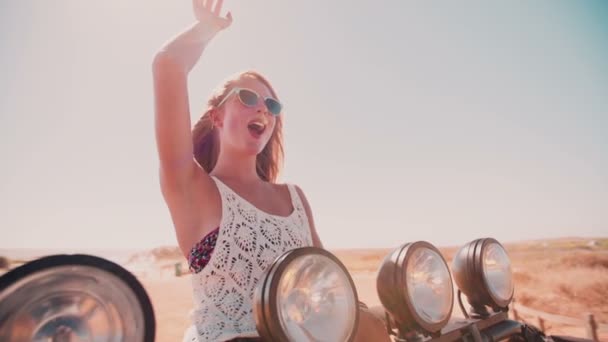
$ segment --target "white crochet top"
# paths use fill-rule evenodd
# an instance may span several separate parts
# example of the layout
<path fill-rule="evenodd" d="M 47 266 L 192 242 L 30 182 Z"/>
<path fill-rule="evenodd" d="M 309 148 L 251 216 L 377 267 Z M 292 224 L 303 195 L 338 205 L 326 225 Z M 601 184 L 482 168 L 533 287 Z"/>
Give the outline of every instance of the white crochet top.
<path fill-rule="evenodd" d="M 239 337 L 259 337 L 255 325 L 252 302 L 254 290 L 264 271 L 277 257 L 289 250 L 300 247 L 313 245 L 307 216 L 301 200 L 294 186 L 289 183 L 288 188 L 294 210 L 287 217 L 272 215 L 260 210 L 232 190 L 217 178 L 212 177 L 217 185 L 222 201 L 222 214 L 217 241 L 208 263 L 200 272 L 192 274 L 192 283 L 194 294 L 194 308 L 191 313 L 193 324 L 186 332 L 183 341 L 224 341 Z"/>

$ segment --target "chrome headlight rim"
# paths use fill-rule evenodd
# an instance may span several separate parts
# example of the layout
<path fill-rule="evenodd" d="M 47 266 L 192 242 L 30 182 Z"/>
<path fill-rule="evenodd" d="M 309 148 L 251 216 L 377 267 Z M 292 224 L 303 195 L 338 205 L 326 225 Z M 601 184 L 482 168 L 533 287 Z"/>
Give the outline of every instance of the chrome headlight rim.
<path fill-rule="evenodd" d="M 113 262 L 103 258 L 91 255 L 83 254 L 61 254 L 41 257 L 11 270 L 0 277 L 0 299 L 9 295 L 5 291 L 13 290 L 18 291 L 23 284 L 18 283 L 27 282 L 28 278 L 35 277 L 38 273 L 51 272 L 55 269 L 63 269 L 71 267 L 82 269 L 93 269 L 101 273 L 105 273 L 120 280 L 126 289 L 131 291 L 133 298 L 139 305 L 141 310 L 143 325 L 143 332 L 142 336 L 144 341 L 152 341 L 155 339 L 156 327 L 156 321 L 152 303 L 148 295 L 143 286 L 133 274 L 121 266 Z M 93 295 L 82 290 L 81 294 Z"/>
<path fill-rule="evenodd" d="M 254 316 L 256 324 L 256 328 L 262 338 L 266 340 L 288 341 L 289 338 L 283 329 L 279 315 L 277 293 L 283 273 L 287 270 L 291 263 L 299 258 L 304 256 L 317 255 L 328 258 L 338 266 L 344 273 L 353 292 L 355 304 L 358 303 L 358 296 L 354 282 L 350 274 L 347 269 L 337 257 L 331 253 L 323 249 L 315 247 L 300 247 L 286 252 L 277 258 L 267 269 L 255 289 L 254 296 Z M 354 314 L 354 325 L 346 341 L 352 341 L 354 339 L 359 320 L 359 311 L 356 307 Z"/>
<path fill-rule="evenodd" d="M 449 309 L 445 317 L 440 321 L 435 323 L 429 322 L 421 317 L 418 313 L 414 303 L 411 299 L 407 283 L 407 274 L 406 265 L 415 252 L 421 249 L 426 249 L 431 251 L 439 257 L 443 263 L 448 274 L 449 286 L 451 293 L 453 294 L 454 284 L 452 280 L 451 271 L 444 257 L 437 247 L 426 241 L 417 241 L 415 242 L 405 243 L 388 254 L 381 265 L 377 277 L 377 289 L 380 300 L 385 309 L 389 312 L 395 321 L 405 330 L 417 330 L 425 334 L 433 334 L 438 332 L 447 325 L 452 315 L 453 307 L 453 295 L 449 305 Z M 405 304 L 406 310 L 402 309 Z"/>
<path fill-rule="evenodd" d="M 506 250 L 500 242 L 493 238 L 481 238 L 472 241 L 462 246 L 455 256 L 453 263 L 454 274 L 459 288 L 467 297 L 470 303 L 473 307 L 480 306 L 488 306 L 496 310 L 503 310 L 507 308 L 513 299 L 514 291 L 514 286 L 511 286 L 511 291 L 508 298 L 500 298 L 495 295 L 490 287 L 490 281 L 485 277 L 484 263 L 484 259 L 487 249 L 494 245 L 499 247 L 505 254 L 508 257 Z M 460 262 L 460 267 L 455 265 Z M 510 275 L 512 282 L 512 271 Z M 460 261 L 459 258 L 465 258 Z"/>

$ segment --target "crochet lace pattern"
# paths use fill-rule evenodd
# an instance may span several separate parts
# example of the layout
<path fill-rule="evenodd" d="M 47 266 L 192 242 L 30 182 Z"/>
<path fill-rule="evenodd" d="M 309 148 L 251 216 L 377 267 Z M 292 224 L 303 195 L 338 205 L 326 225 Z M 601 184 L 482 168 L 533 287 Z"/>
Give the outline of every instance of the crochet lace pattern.
<path fill-rule="evenodd" d="M 209 261 L 201 271 L 192 275 L 195 309 L 190 313 L 193 324 L 184 337 L 184 341 L 223 341 L 238 337 L 253 337 L 258 336 L 255 325 L 252 303 L 254 290 L 264 271 L 278 256 L 291 249 L 312 245 L 309 223 L 303 204 L 294 186 L 288 184 L 293 210 L 289 216 L 277 216 L 262 211 L 240 196 L 217 178 L 213 177 L 221 195 L 222 205 L 222 216 L 216 243 Z"/>

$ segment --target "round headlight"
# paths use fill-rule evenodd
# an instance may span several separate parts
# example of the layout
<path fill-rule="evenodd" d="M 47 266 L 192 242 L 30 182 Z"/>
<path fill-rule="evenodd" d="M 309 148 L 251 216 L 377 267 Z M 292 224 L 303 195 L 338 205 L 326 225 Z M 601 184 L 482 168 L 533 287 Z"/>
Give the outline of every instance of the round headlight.
<path fill-rule="evenodd" d="M 358 299 L 354 284 L 346 268 L 337 258 L 327 251 L 313 247 L 305 247 L 288 251 L 278 258 L 266 271 L 256 288 L 254 296 L 254 315 L 258 332 L 264 340 L 283 341 L 351 341 L 355 335 L 358 319 Z"/>
<path fill-rule="evenodd" d="M 425 334 L 437 332 L 446 325 L 450 318 L 453 306 L 453 286 L 449 269 L 439 250 L 428 242 L 420 241 L 403 245 L 396 249 L 384 259 L 377 276 L 377 288 L 379 297 L 383 305 L 400 327 L 405 330 L 418 330 Z"/>
<path fill-rule="evenodd" d="M 85 255 L 57 255 L 40 258 L 14 269 L 0 277 L 0 341 L 7 341 L 153 341 L 155 334 L 155 319 L 151 303 L 144 289 L 134 276 L 122 267 L 102 258 Z"/>
<path fill-rule="evenodd" d="M 459 288 L 467 297 L 469 302 L 479 313 L 483 313 L 483 306 L 489 306 L 496 310 L 507 308 L 513 296 L 514 288 L 510 260 L 503 246 L 493 238 L 486 238 L 472 241 L 460 248 L 453 260 L 452 268 L 455 280 Z"/>

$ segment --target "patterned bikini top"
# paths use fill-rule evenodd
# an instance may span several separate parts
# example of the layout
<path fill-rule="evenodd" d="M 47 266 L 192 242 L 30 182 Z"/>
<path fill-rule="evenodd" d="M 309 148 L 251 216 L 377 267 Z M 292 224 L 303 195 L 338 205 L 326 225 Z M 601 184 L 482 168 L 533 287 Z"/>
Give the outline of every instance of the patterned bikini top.
<path fill-rule="evenodd" d="M 293 185 L 288 185 L 293 211 L 287 216 L 272 215 L 261 210 L 240 196 L 217 178 L 213 177 L 222 199 L 222 215 L 220 226 L 204 238 L 192 250 L 189 258 L 190 266 L 193 270 L 192 279 L 195 306 L 192 315 L 196 336 L 191 339 L 197 341 L 223 341 L 238 337 L 258 337 L 255 325 L 252 302 L 254 290 L 264 271 L 278 256 L 291 249 L 312 245 L 309 223 L 302 201 Z"/>
<path fill-rule="evenodd" d="M 217 238 L 219 234 L 219 227 L 218 227 L 206 235 L 205 237 L 195 244 L 190 251 L 188 258 L 189 268 L 192 273 L 198 273 L 207 265 L 214 250 L 217 242 Z"/>

